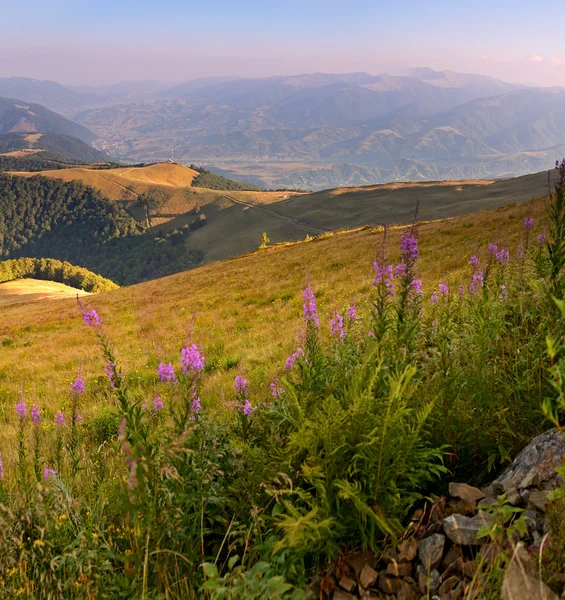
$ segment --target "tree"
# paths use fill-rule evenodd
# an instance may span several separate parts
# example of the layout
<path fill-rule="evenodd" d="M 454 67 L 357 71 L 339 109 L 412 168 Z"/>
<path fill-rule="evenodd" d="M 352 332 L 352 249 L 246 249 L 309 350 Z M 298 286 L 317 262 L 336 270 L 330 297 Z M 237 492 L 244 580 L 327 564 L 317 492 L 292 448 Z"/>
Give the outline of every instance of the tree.
<path fill-rule="evenodd" d="M 152 226 L 152 217 L 155 216 L 155 211 L 163 207 L 166 202 L 167 198 L 166 194 L 158 188 L 154 187 L 139 195 L 136 204 L 143 208 L 145 212 L 147 229 Z"/>
<path fill-rule="evenodd" d="M 261 243 L 259 247 L 261 249 L 267 248 L 269 243 L 270 243 L 270 240 L 267 235 L 265 231 L 262 235 L 262 238 Z"/>

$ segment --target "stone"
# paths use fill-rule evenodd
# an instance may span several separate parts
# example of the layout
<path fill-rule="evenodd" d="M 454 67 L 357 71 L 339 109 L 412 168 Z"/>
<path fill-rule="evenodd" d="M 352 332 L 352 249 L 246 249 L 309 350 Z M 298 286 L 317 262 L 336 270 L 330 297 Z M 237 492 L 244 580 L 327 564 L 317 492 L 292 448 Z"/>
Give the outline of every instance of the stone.
<path fill-rule="evenodd" d="M 401 588 L 402 580 L 389 576 L 382 572 L 378 576 L 378 586 L 380 590 L 386 594 L 398 594 Z"/>
<path fill-rule="evenodd" d="M 441 534 L 435 534 L 423 539 L 418 542 L 418 553 L 420 561 L 426 570 L 429 570 L 437 567 L 441 562 L 445 545 L 445 536 Z"/>
<path fill-rule="evenodd" d="M 441 579 L 443 581 L 449 578 L 462 572 L 463 566 L 463 559 L 459 556 L 445 571 L 442 575 Z"/>
<path fill-rule="evenodd" d="M 462 515 L 454 514 L 444 520 L 444 531 L 453 543 L 466 546 L 471 545 L 478 545 L 482 542 L 477 541 L 477 533 L 484 525 L 483 521 L 479 516 L 471 518 Z"/>
<path fill-rule="evenodd" d="M 511 490 L 518 490 L 533 486 L 539 486 L 545 489 L 552 489 L 562 484 L 562 479 L 554 469 L 562 464 L 565 453 L 565 443 L 563 439 L 563 434 L 556 429 L 552 429 L 533 439 L 516 457 L 513 462 L 492 484 L 497 492 L 503 491 L 507 493 Z"/>
<path fill-rule="evenodd" d="M 401 587 L 397 595 L 396 600 L 418 600 L 418 595 L 416 591 L 405 581 L 401 582 Z"/>
<path fill-rule="evenodd" d="M 530 494 L 528 501 L 530 504 L 541 512 L 545 512 L 548 504 L 547 492 L 538 490 L 533 490 Z"/>
<path fill-rule="evenodd" d="M 449 493 L 452 497 L 459 498 L 462 500 L 471 500 L 477 502 L 485 498 L 485 494 L 477 488 L 469 485 L 465 483 L 455 483 L 453 482 L 449 484 Z"/>
<path fill-rule="evenodd" d="M 502 600 L 558 600 L 557 596 L 551 590 L 539 577 L 538 567 L 530 558 L 526 550 L 522 544 L 518 544 L 514 550 L 514 554 L 505 574 L 502 587 Z"/>
<path fill-rule="evenodd" d="M 348 577 L 342 577 L 339 582 L 339 586 L 343 589 L 349 592 L 353 592 L 356 588 L 357 587 L 357 583 L 352 579 Z"/>
<path fill-rule="evenodd" d="M 450 600 L 459 600 L 464 597 L 465 591 L 465 584 L 463 580 L 461 580 L 451 591 L 449 597 Z"/>
<path fill-rule="evenodd" d="M 462 564 L 462 568 L 461 570 L 463 574 L 467 577 L 471 579 L 474 577 L 477 570 L 477 564 L 475 560 L 473 559 L 474 560 L 464 561 Z"/>
<path fill-rule="evenodd" d="M 339 588 L 336 588 L 336 589 L 333 596 L 333 600 L 355 600 L 356 596 Z"/>
<path fill-rule="evenodd" d="M 397 577 L 401 577 L 405 578 L 410 576 L 412 571 L 412 564 L 409 562 L 395 562 L 389 564 L 386 569 L 386 574 L 388 574 Z"/>
<path fill-rule="evenodd" d="M 439 589 L 439 593 L 440 597 L 450 593 L 452 589 L 456 587 L 456 586 L 460 580 L 460 578 L 454 575 L 444 580 Z"/>
<path fill-rule="evenodd" d="M 410 540 L 405 540 L 400 543 L 398 547 L 398 557 L 399 561 L 412 561 L 416 556 L 418 549 L 418 544 L 416 540 L 412 539 Z"/>
<path fill-rule="evenodd" d="M 326 596 L 331 597 L 333 593 L 336 586 L 336 581 L 334 575 L 329 575 L 322 578 L 320 585 L 320 589 Z"/>
<path fill-rule="evenodd" d="M 345 561 L 350 568 L 354 571 L 356 577 L 358 578 L 360 573 L 366 564 L 373 566 L 375 563 L 375 557 L 373 552 L 369 551 L 357 551 L 345 557 Z"/>
<path fill-rule="evenodd" d="M 446 554 L 442 562 L 442 566 L 445 570 L 448 567 L 460 557 L 462 556 L 462 551 L 460 547 L 456 545 L 452 545 L 448 552 Z"/>
<path fill-rule="evenodd" d="M 429 573 L 425 571 L 420 570 L 418 577 L 418 583 L 419 591 L 423 594 L 428 594 L 433 595 L 438 590 L 440 583 L 440 575 L 438 569 L 432 569 Z"/>
<path fill-rule="evenodd" d="M 364 588 L 368 588 L 374 584 L 378 577 L 378 573 L 372 568 L 367 564 L 366 564 L 361 571 L 359 575 L 359 584 Z"/>

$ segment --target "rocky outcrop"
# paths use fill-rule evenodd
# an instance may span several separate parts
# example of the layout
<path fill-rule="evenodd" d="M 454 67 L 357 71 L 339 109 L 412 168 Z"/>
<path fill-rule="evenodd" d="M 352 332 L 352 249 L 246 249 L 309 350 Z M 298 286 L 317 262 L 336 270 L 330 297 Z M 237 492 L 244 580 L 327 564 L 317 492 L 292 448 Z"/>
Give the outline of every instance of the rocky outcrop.
<path fill-rule="evenodd" d="M 530 557 L 524 543 L 534 550 L 549 532 L 545 515 L 549 491 L 564 483 L 555 469 L 562 465 L 565 454 L 565 444 L 562 433 L 552 430 L 537 437 L 517 455 L 511 466 L 502 473 L 492 484 L 482 490 L 464 483 L 453 482 L 449 486 L 449 493 L 415 512 L 404 538 L 395 546 L 386 547 L 383 556 L 377 557 L 369 553 L 356 553 L 348 557 L 341 563 L 339 577 L 334 574 L 326 577 L 322 583 L 322 598 L 338 600 L 353 600 L 385 598 L 395 598 L 399 600 L 419 600 L 432 597 L 437 600 L 461 600 L 473 589 L 476 593 L 482 576 L 478 565 L 491 564 L 497 550 L 486 533 L 494 518 L 488 508 L 501 500 L 497 497 L 505 494 L 508 502 L 519 508 L 527 520 L 527 533 L 518 534 L 509 550 L 512 557 L 505 574 L 502 592 L 502 600 L 556 600 L 556 596 L 542 580 L 539 567 Z"/>

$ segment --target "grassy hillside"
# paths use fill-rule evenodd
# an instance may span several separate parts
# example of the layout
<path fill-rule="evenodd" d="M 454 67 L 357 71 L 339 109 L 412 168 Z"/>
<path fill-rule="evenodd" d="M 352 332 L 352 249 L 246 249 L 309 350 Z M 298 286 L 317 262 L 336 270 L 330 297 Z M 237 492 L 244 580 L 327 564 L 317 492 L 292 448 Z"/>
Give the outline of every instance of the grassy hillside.
<path fill-rule="evenodd" d="M 169 235 L 175 231 L 187 231 L 184 243 L 188 250 L 200 253 L 203 262 L 208 263 L 252 251 L 259 245 L 263 231 L 275 243 L 298 240 L 324 232 L 358 227 L 368 224 L 399 224 L 411 222 L 418 201 L 420 218 L 428 220 L 465 214 L 514 202 L 521 202 L 543 195 L 547 189 L 547 173 L 540 173 L 508 180 L 431 182 L 427 183 L 398 183 L 352 188 L 341 188 L 310 194 L 281 192 L 228 191 L 192 187 L 198 172 L 181 165 L 165 163 L 143 167 L 132 167 L 103 170 L 80 168 L 42 172 L 42 175 L 68 181 L 79 181 L 96 188 L 106 197 L 121 202 L 140 223 L 146 224 L 146 213 L 136 204 L 140 194 L 155 193 L 165 201 L 152 213 L 152 231 L 160 235 Z M 205 225 L 195 230 L 186 230 L 205 216 Z"/>
<path fill-rule="evenodd" d="M 219 262 L 165 278 L 98 295 L 89 302 L 103 315 L 110 334 L 117 343 L 120 354 L 128 356 L 128 367 L 140 370 L 140 378 L 156 361 L 165 359 L 181 345 L 193 314 L 197 310 L 196 335 L 210 361 L 211 376 L 205 383 L 206 392 L 217 397 L 232 376 L 229 365 L 242 361 L 253 385 L 264 386 L 273 370 L 288 354 L 301 327 L 302 288 L 309 271 L 323 316 L 350 298 L 363 303 L 371 284 L 373 259 L 382 242 L 383 231 L 364 228 L 306 242 L 271 248 L 227 261 Z M 83 364 L 87 378 L 96 377 L 99 367 L 96 348 L 82 343 L 82 331 L 76 302 L 58 301 L 47 305 L 5 310 L 0 325 L 0 338 L 11 340 L 0 360 L 0 371 L 11 365 L 13 376 L 0 382 L 3 394 L 15 399 L 21 379 L 30 383 L 30 393 L 46 401 L 64 388 L 79 363 Z M 424 223 L 419 227 L 424 287 L 427 292 L 444 276 L 452 280 L 469 277 L 468 259 L 478 246 L 496 240 L 515 248 L 520 239 L 522 223 L 530 205 L 526 203 L 447 220 Z M 389 230 L 388 244 L 394 260 L 402 228 Z M 49 356 L 38 354 L 39 349 L 50 344 L 55 335 L 58 345 Z M 542 210 L 542 201 L 534 203 L 535 216 Z"/>
<path fill-rule="evenodd" d="M 58 300 L 66 298 L 73 298 L 86 296 L 90 293 L 58 282 L 34 279 L 30 278 L 24 278 L 0 283 L 0 308 L 4 310 L 8 307 L 23 306 L 27 306 L 31 303 L 37 302 L 42 303 L 53 300 Z"/>

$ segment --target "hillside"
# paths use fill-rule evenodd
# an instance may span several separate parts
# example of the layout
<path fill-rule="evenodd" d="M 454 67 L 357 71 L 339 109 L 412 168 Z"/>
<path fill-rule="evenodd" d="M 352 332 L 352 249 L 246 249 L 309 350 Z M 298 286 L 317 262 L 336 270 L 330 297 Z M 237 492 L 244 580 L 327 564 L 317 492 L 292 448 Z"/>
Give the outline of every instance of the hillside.
<path fill-rule="evenodd" d="M 0 97 L 0 134 L 11 133 L 54 133 L 74 137 L 88 144 L 98 137 L 85 127 L 70 120 L 35 103 L 27 103 L 20 100 Z"/>
<path fill-rule="evenodd" d="M 55 133 L 9 133 L 0 135 L 0 170 L 11 171 L 38 171 L 64 168 L 76 164 L 91 163 L 95 162 L 104 163 L 110 160 L 106 154 L 96 149 L 77 138 Z"/>
<path fill-rule="evenodd" d="M 206 382 L 206 392 L 218 398 L 220 386 L 229 385 L 233 375 L 222 361 L 227 357 L 244 363 L 252 381 L 267 381 L 270 369 L 284 362 L 301 327 L 302 288 L 309 272 L 324 319 L 336 307 L 350 301 L 364 302 L 372 280 L 372 261 L 382 242 L 382 230 L 365 228 L 299 243 L 272 248 L 115 291 L 98 294 L 88 301 L 104 318 L 108 333 L 117 344 L 120 355 L 128 354 L 129 368 L 146 368 L 147 354 L 155 362 L 162 360 L 182 344 L 192 315 L 197 308 L 196 335 L 212 366 L 211 375 Z M 12 340 L 0 357 L 0 371 L 9 367 L 14 372 L 9 382 L 2 383 L 6 392 L 17 394 L 20 380 L 32 381 L 36 395 L 63 385 L 74 376 L 74 363 L 82 362 L 88 379 L 97 375 L 96 346 L 82 343 L 83 333 L 76 302 L 62 300 L 48 304 L 5 309 L 0 326 L 0 338 Z M 419 228 L 424 288 L 427 293 L 445 276 L 454 284 L 469 277 L 468 260 L 479 244 L 485 246 L 493 239 L 513 248 L 521 240 L 522 224 L 530 206 L 526 203 L 446 220 L 424 223 Z M 392 260 L 396 260 L 396 250 L 402 229 L 389 230 L 388 242 Z M 58 342 L 50 356 L 35 351 L 50 344 L 55 335 Z M 542 208 L 542 201 L 534 204 L 535 230 L 542 229 L 538 217 Z M 24 359 L 31 354 L 37 357 L 32 363 Z M 54 370 L 59 374 L 56 382 L 51 378 Z"/>
<path fill-rule="evenodd" d="M 30 303 L 38 302 L 42 304 L 46 301 L 73 298 L 86 296 L 90 294 L 79 289 L 73 288 L 64 284 L 56 282 L 27 278 L 0 283 L 0 308 L 5 309 L 8 307 L 20 306 L 26 306 Z"/>
<path fill-rule="evenodd" d="M 369 224 L 402 224 L 412 221 L 417 201 L 421 219 L 428 220 L 456 216 L 542 196 L 547 190 L 547 172 L 505 180 L 432 182 L 428 183 L 389 184 L 354 188 L 342 188 L 311 194 L 295 194 L 283 192 L 224 191 L 192 187 L 198 172 L 178 164 L 161 163 L 145 167 L 132 167 L 103 170 L 79 168 L 41 172 L 42 175 L 66 181 L 79 181 L 100 191 L 104 197 L 117 201 L 142 225 L 146 225 L 147 215 L 137 202 L 140 195 L 149 193 L 162 199 L 160 206 L 151 211 L 151 233 L 181 240 L 186 251 L 200 257 L 196 264 L 213 262 L 255 250 L 259 244 L 264 231 L 274 243 L 299 240 L 328 231 L 358 227 Z M 104 275 L 125 283 L 122 272 L 100 271 Z M 89 264 L 96 272 L 98 264 Z"/>

